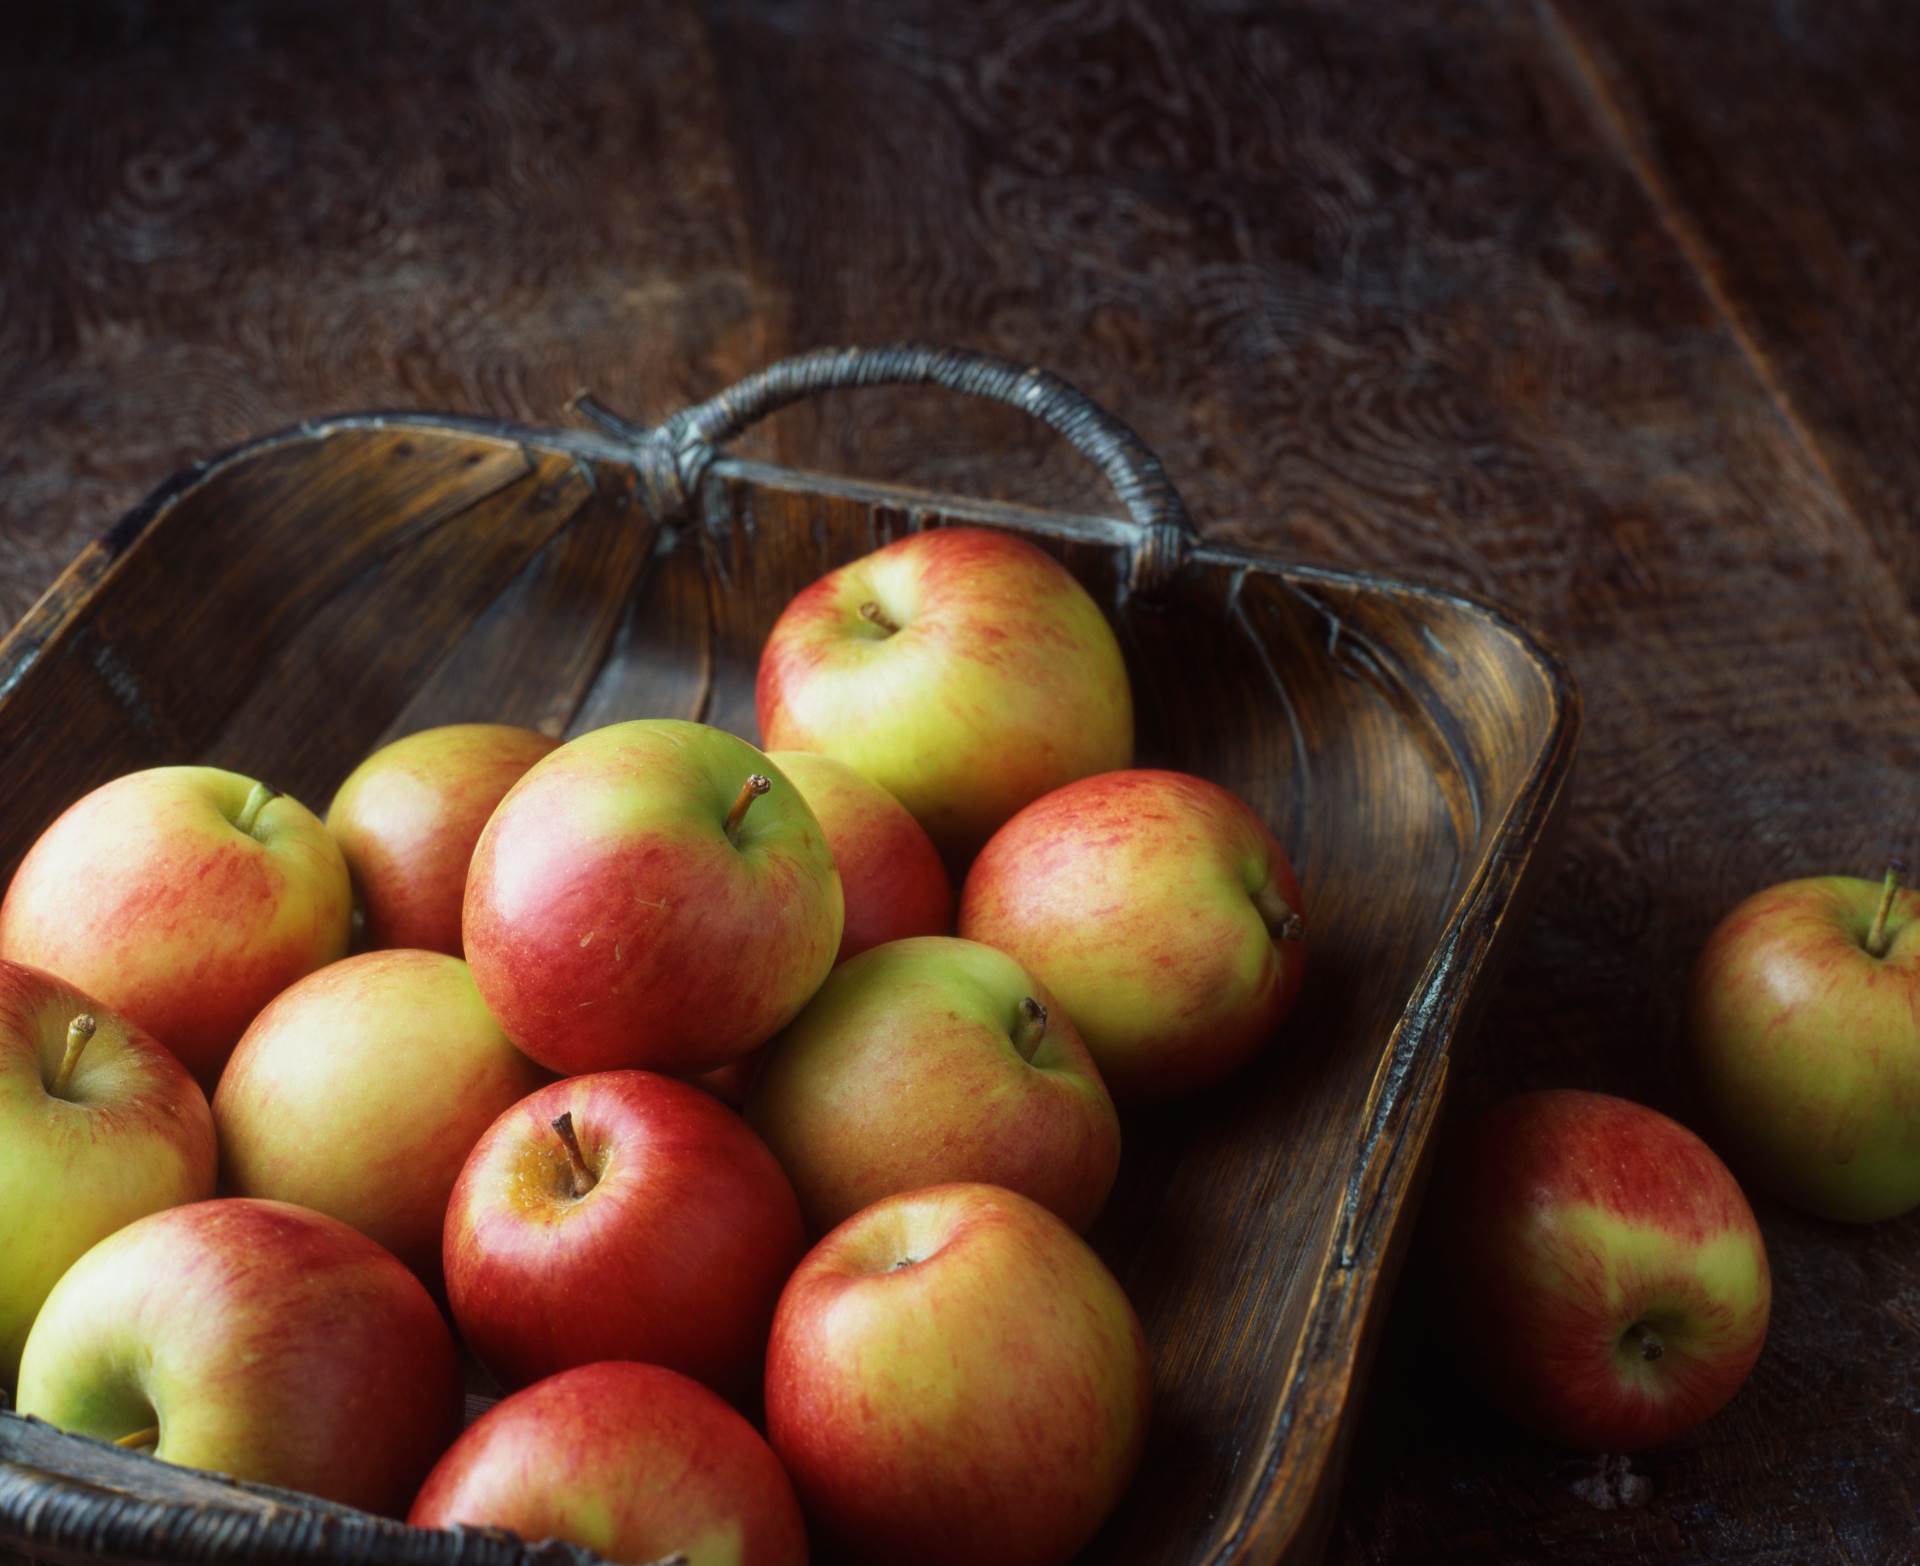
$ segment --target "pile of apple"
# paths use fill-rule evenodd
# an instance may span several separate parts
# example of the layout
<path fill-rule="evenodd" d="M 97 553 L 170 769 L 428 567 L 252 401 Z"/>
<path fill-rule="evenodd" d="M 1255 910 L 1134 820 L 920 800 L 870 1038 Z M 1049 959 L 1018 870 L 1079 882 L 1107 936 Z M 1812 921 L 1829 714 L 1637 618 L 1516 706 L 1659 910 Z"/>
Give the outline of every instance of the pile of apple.
<path fill-rule="evenodd" d="M 639 718 L 556 743 L 510 726 L 468 725 L 413 734 L 368 757 L 337 790 L 324 824 L 295 801 L 233 772 L 176 766 L 119 777 L 71 805 L 30 849 L 0 904 L 0 1375 L 23 1412 L 157 1456 L 440 1526 L 483 1524 L 571 1540 L 615 1559 L 796 1564 L 813 1539 L 855 1558 L 1058 1566 L 1112 1510 L 1143 1452 L 1152 1377 L 1141 1328 L 1120 1286 L 1079 1234 L 1102 1210 L 1121 1156 L 1116 1105 L 1213 1085 L 1264 1047 L 1295 1000 L 1305 962 L 1299 889 L 1280 845 L 1244 802 L 1196 776 L 1132 769 L 1132 702 L 1117 641 L 1094 602 L 1053 559 L 1011 536 L 955 528 L 909 537 L 816 581 L 788 606 L 763 649 L 756 703 L 768 753 L 701 723 Z M 463 1431 L 458 1339 L 509 1394 Z"/>

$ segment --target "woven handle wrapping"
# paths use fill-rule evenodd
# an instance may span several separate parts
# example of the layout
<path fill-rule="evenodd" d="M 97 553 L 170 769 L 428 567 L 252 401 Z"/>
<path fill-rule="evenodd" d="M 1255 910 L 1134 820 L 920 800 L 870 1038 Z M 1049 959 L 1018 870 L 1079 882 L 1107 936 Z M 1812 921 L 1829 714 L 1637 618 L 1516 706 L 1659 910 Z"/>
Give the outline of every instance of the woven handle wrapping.
<path fill-rule="evenodd" d="M 679 514 L 719 447 L 767 415 L 821 391 L 889 385 L 933 385 L 1015 406 L 1053 428 L 1101 470 L 1141 533 L 1132 553 L 1129 581 L 1133 591 L 1148 598 L 1162 591 L 1177 573 L 1197 535 L 1185 507 L 1160 461 L 1131 429 L 1076 388 L 1048 372 L 972 351 L 910 344 L 818 350 L 775 363 L 705 401 L 683 411 L 642 436 L 641 475 L 649 507 L 661 517 Z"/>

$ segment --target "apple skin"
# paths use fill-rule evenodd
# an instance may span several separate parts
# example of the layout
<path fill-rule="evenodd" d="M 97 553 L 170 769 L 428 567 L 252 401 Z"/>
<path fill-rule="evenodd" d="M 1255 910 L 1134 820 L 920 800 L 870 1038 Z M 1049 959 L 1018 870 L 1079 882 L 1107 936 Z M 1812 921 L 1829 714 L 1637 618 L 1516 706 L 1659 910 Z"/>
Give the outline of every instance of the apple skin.
<path fill-rule="evenodd" d="M 720 730 L 679 719 L 620 723 L 576 738 L 533 767 L 506 796 L 481 835 L 469 873 L 463 924 L 467 960 L 489 1008 L 521 1050 L 555 1072 L 570 1074 L 636 1066 L 679 1075 L 705 1071 L 748 1054 L 792 1018 L 830 970 L 842 933 L 843 902 L 839 878 L 821 828 L 795 786 L 759 750 Z M 732 839 L 724 826 L 745 781 L 757 773 L 772 786 L 748 808 Z"/>
<path fill-rule="evenodd" d="M 267 1006 L 237 1045 L 212 1100 L 226 1187 L 234 1194 L 292 1202 L 337 1217 L 384 1246 L 430 1283 L 438 1277 L 446 1209 L 456 1178 L 475 1142 L 500 1115 L 551 1078 L 514 1048 L 484 1006 L 464 962 L 432 951 L 401 950 L 367 953 L 335 963 L 299 981 Z"/>
<path fill-rule="evenodd" d="M 1248 1062 L 1268 1043 L 1295 1003 L 1305 970 L 1305 940 L 1258 907 L 1256 895 L 1283 913 L 1302 910 L 1298 883 L 1283 848 L 1249 807 L 1229 791 L 1197 777 L 1171 771 L 1127 770 L 1071 783 L 1028 806 L 987 843 L 968 873 L 961 899 L 959 935 L 1008 952 L 1052 991 L 1073 1019 L 1113 1096 L 1122 1102 L 1166 1097 L 1210 1086 Z"/>
<path fill-rule="evenodd" d="M 165 1044 L 210 1092 L 228 1055 L 254 1015 L 292 981 L 347 953 L 352 892 L 342 854 L 317 818 L 292 798 L 278 794 L 259 809 L 250 833 L 234 826 L 256 785 L 238 774 L 205 767 L 163 767 L 122 776 L 89 793 L 65 811 L 30 848 L 0 905 L 0 956 L 57 974 Z"/>
<path fill-rule="evenodd" d="M 1855 1222 L 1878 1221 L 1920 1207 L 1920 894 L 1896 891 L 1888 911 L 1885 955 L 1874 957 L 1866 943 L 1884 887 L 1849 876 L 1786 882 L 1743 901 L 1714 931 L 1693 968 L 1684 1024 L 1693 1070 L 1715 1143 L 1753 1182 L 1817 1216 Z"/>
<path fill-rule="evenodd" d="M 291 1489 L 392 1516 L 402 1513 L 422 1477 L 458 1431 L 461 1397 L 454 1342 L 420 1281 L 381 1247 L 338 1221 L 288 1204 L 235 1198 L 193 1203 L 142 1218 L 92 1247 L 57 1284 L 29 1335 L 22 1363 L 18 1410 L 78 1433 L 115 1441 L 157 1424 L 157 1458 Z"/>
<path fill-rule="evenodd" d="M 0 1387 L 13 1387 L 26 1334 L 46 1297 L 66 1269 L 96 1242 L 148 1213 L 213 1196 L 216 1174 L 216 1136 L 205 1098 L 182 1066 L 157 1041 L 55 977 L 22 965 L 0 960 L 0 1258 Z M 61 1090 L 53 1090 L 66 1049 L 69 1022 L 84 1014 L 96 1023 Z"/>
<path fill-rule="evenodd" d="M 780 1299 L 767 1354 L 766 1427 L 811 1520 L 853 1559 L 939 1566 L 1058 1566 L 1086 1543 L 1116 1504 L 1142 1454 L 1150 1404 L 1151 1363 L 1138 1321 L 1118 1283 L 1084 1241 L 1038 1204 L 995 1186 L 958 1183 L 887 1198 L 833 1230 L 801 1263 Z"/>
<path fill-rule="evenodd" d="M 811 1233 L 820 1234 L 885 1196 L 938 1184 L 978 1180 L 1016 1190 L 1083 1231 L 1098 1217 L 1118 1171 L 1121 1141 L 1119 1120 L 1096 1068 L 1065 1011 L 1007 955 L 969 941 L 933 935 L 875 948 L 836 969 L 800 1016 L 768 1046 L 745 1113 L 792 1179 Z M 1044 1008 L 1043 1030 L 1022 1027 L 1021 1004 L 1030 997 Z"/>
<path fill-rule="evenodd" d="M 765 642 L 757 676 L 756 709 L 763 742 L 770 750 L 810 750 L 836 758 L 876 782 L 903 803 L 953 863 L 960 863 L 1028 801 L 1077 778 L 1130 765 L 1133 747 L 1132 697 L 1118 642 L 1097 604 L 1056 560 L 1014 535 L 973 528 L 942 528 L 909 535 L 814 582 L 788 603 Z M 898 629 L 891 631 L 861 615 L 870 602 Z"/>
<path fill-rule="evenodd" d="M 770 757 L 797 787 L 819 821 L 840 874 L 845 904 L 844 930 L 836 961 L 843 962 L 878 945 L 915 936 L 949 934 L 954 915 L 952 881 L 935 845 L 912 815 L 887 791 L 832 757 L 796 750 L 770 752 Z"/>
<path fill-rule="evenodd" d="M 789 1479 L 765 1441 L 744 1418 L 708 1389 L 670 1369 L 625 1362 L 600 1362 L 560 1373 L 512 1395 L 482 1414 L 433 1468 L 407 1519 L 415 1527 L 505 1527 L 527 1540 L 566 1539 L 610 1560 L 640 1562 L 684 1554 L 689 1566 L 805 1566 L 807 1550 L 803 1519 Z"/>
<path fill-rule="evenodd" d="M 732 1399 L 751 1391 L 760 1368 L 767 1329 L 779 1291 L 805 1246 L 800 1211 L 787 1178 L 767 1148 L 736 1114 L 698 1088 L 647 1072 L 619 1070 L 553 1082 L 502 1115 L 473 1148 L 448 1205 L 443 1256 L 449 1303 L 465 1343 L 505 1386 L 519 1386 L 579 1365 L 616 1358 L 658 1364 L 686 1373 Z M 596 1184 L 575 1198 L 569 1156 L 552 1123 L 567 1113 Z"/>
<path fill-rule="evenodd" d="M 427 729 L 406 736 L 370 754 L 340 785 L 327 812 L 326 825 L 343 852 L 360 903 L 368 947 L 419 949 L 462 956 L 461 918 L 465 884 L 473 850 L 489 817 L 513 784 L 560 742 L 528 728 L 499 724 L 459 724 Z"/>
<path fill-rule="evenodd" d="M 1770 1306 L 1770 1275 L 1761 1234 L 1737 1182 L 1702 1140 L 1663 1114 L 1621 1099 L 1589 1092 L 1554 1090 L 1521 1094 L 1493 1106 L 1470 1127 L 1439 1183 L 1439 1215 L 1456 1343 L 1465 1369 L 1494 1403 L 1531 1431 L 1564 1446 L 1603 1452 L 1632 1452 L 1671 1441 L 1716 1413 L 1743 1384 L 1764 1343 Z M 1652 1358 L 1646 1330 L 1658 1338 Z"/>

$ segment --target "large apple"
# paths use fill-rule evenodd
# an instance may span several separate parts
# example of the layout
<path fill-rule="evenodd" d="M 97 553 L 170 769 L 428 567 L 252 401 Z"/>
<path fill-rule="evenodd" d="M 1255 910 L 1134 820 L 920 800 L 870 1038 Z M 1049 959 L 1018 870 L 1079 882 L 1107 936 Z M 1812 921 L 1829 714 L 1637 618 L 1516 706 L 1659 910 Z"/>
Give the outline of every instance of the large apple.
<path fill-rule="evenodd" d="M 155 1040 L 57 978 L 18 964 L 0 960 L 0 1386 L 13 1386 L 26 1333 L 47 1295 L 67 1268 L 94 1243 L 148 1213 L 212 1196 L 217 1169 L 214 1129 L 204 1096 L 182 1066 Z"/>
<path fill-rule="evenodd" d="M 768 1046 L 747 1106 L 747 1121 L 762 1135 L 791 1178 L 811 1231 L 818 1234 L 887 1195 L 953 1181 L 980 1181 L 1016 1189 L 1083 1230 L 1098 1216 L 1118 1171 L 1121 1129 L 1110 1098 L 1067 1013 L 1009 956 L 971 941 L 937 936 L 892 942 L 839 966 L 800 1016 Z"/>
<path fill-rule="evenodd" d="M 994 1186 L 960 1183 L 887 1198 L 834 1230 L 803 1261 L 781 1297 L 767 1353 L 767 1429 L 810 1517 L 855 1558 L 949 1566 L 1058 1566 L 1086 1543 L 1118 1500 L 1142 1453 L 1150 1400 L 1150 1358 L 1137 1320 L 1118 1283 L 1080 1237 L 1037 1203 Z"/>
<path fill-rule="evenodd" d="M 580 736 L 539 763 L 508 793 L 481 835 L 470 869 L 464 911 L 465 952 L 482 995 L 511 1038 L 539 1063 L 566 1074 L 636 1065 L 677 1074 L 708 1070 L 749 1053 L 793 1017 L 830 970 L 841 938 L 843 907 L 839 878 L 819 824 L 793 784 L 761 752 L 730 734 L 701 724 L 665 719 L 626 722 Z"/>
<path fill-rule="evenodd" d="M 374 948 L 415 948 L 461 956 L 461 916 L 468 866 L 482 829 L 502 798 L 527 770 L 557 747 L 558 741 L 528 728 L 499 724 L 459 724 L 413 732 L 370 754 L 340 785 L 327 812 L 326 825 L 344 852 L 364 918 L 367 944 Z"/>
<path fill-rule="evenodd" d="M 1496 1105 L 1472 1124 L 1436 1194 L 1455 1336 L 1464 1368 L 1493 1401 L 1534 1432 L 1569 1447 L 1627 1452 L 1668 1442 L 1714 1414 L 1744 1382 L 1765 1341 L 1771 1279 L 1760 1231 L 1738 1184 L 1704 1141 L 1664 1115 L 1625 1100 L 1588 1092 L 1558 1090 L 1523 1094 Z"/>
<path fill-rule="evenodd" d="M 681 1556 L 689 1566 L 805 1566 L 807 1550 L 803 1520 L 790 1482 L 768 1445 L 745 1419 L 709 1390 L 670 1369 L 626 1362 L 601 1362 L 554 1375 L 501 1401 L 468 1428 L 430 1473 L 408 1517 L 418 1527 L 505 1527 L 530 1541 L 551 1538 L 574 1542 L 609 1560 L 641 1562 Z"/>
<path fill-rule="evenodd" d="M 138 1220 L 89 1249 L 53 1290 L 27 1338 L 17 1408 L 73 1432 L 149 1449 L 166 1461 L 311 1493 L 362 1509 L 398 1515 L 458 1427 L 461 1402 L 455 1347 L 437 1308 L 419 1281 L 381 1247 L 335 1219 L 284 1203 L 224 1198 L 177 1207 Z"/>
<path fill-rule="evenodd" d="M 1073 1019 L 1114 1096 L 1122 1101 L 1163 1097 L 1212 1085 L 1247 1062 L 1269 1042 L 1295 1002 L 1305 968 L 1300 890 L 1286 854 L 1259 817 L 1231 792 L 1199 778 L 1171 771 L 1128 770 L 1072 783 L 1031 804 L 997 833 L 975 860 L 963 890 L 958 933 L 1010 953 L 1054 994 Z"/>
<path fill-rule="evenodd" d="M 506 1110 L 550 1079 L 512 1045 L 483 1005 L 464 962 L 433 951 L 400 950 L 366 953 L 331 965 L 294 984 L 261 1013 L 236 1047 L 212 1100 L 225 1179 L 232 1193 L 294 1202 L 343 1220 L 392 1251 L 424 1278 L 437 1278 L 447 1204 L 459 1171 L 480 1135 Z"/>
<path fill-rule="evenodd" d="M 759 729 L 768 749 L 817 751 L 844 762 L 894 794 L 957 864 L 1025 803 L 1071 780 L 1131 764 L 1133 741 L 1133 701 L 1115 634 L 1092 598 L 1057 561 L 1011 533 L 947 527 L 910 535 L 823 577 L 799 593 L 783 611 L 764 644 L 755 690 Z"/>
<path fill-rule="evenodd" d="M 509 1387 L 606 1358 L 665 1364 L 735 1398 L 750 1389 L 758 1372 L 774 1301 L 806 1243 L 793 1190 L 770 1152 L 737 1115 L 698 1088 L 644 1071 L 591 1074 L 553 1083 L 508 1111 L 481 1137 L 460 1176 L 447 1211 L 444 1264 L 449 1302 L 463 1337 L 483 1363 Z"/>
<path fill-rule="evenodd" d="M 1920 895 L 1899 889 L 1897 866 L 1881 886 L 1847 876 L 1809 879 L 1779 885 L 1745 900 L 1715 929 L 1694 968 L 1688 992 L 1685 1031 L 1714 1140 L 1746 1176 L 1793 1203 L 1823 1217 L 1862 1222 L 1893 1217 L 1920 1205 Z"/>
<path fill-rule="evenodd" d="M 797 787 L 819 821 L 841 877 L 845 906 L 844 931 L 836 960 L 843 961 L 886 942 L 915 936 L 948 934 L 953 921 L 953 890 L 945 864 L 925 831 L 900 802 L 880 786 L 831 757 L 799 750 L 775 751 L 769 756 Z"/>
<path fill-rule="evenodd" d="M 164 1043 L 210 1092 L 236 1041 L 260 1008 L 293 981 L 347 952 L 352 897 L 345 862 L 323 825 L 298 802 L 244 776 L 206 767 L 165 767 L 125 775 L 94 790 L 65 811 L 30 848 L 0 905 L 0 955 L 59 975 Z"/>

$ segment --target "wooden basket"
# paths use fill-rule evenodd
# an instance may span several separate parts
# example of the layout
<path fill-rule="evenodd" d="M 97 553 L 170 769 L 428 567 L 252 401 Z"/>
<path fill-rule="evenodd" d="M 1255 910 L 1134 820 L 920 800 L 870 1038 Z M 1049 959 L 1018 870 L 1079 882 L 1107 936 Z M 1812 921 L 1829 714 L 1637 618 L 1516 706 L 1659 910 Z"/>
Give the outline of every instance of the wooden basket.
<path fill-rule="evenodd" d="M 78 559 L 0 647 L 0 752 L 6 759 L 0 874 L 68 801 L 117 773 L 192 759 L 264 776 L 319 810 L 355 761 L 384 740 L 433 723 L 499 719 L 566 734 L 641 715 L 696 717 L 753 737 L 753 678 L 762 638 L 791 595 L 820 574 L 908 530 L 960 522 L 1016 531 L 1062 559 L 1112 616 L 1134 680 L 1141 762 L 1189 769 L 1239 792 L 1270 821 L 1301 871 L 1312 947 L 1304 1002 L 1264 1060 L 1214 1093 L 1128 1119 L 1121 1181 L 1094 1238 L 1138 1307 L 1154 1350 L 1157 1406 L 1144 1468 L 1089 1559 L 1251 1565 L 1312 1558 L 1323 1535 L 1364 1372 L 1411 1222 L 1457 1039 L 1515 939 L 1563 793 L 1578 730 L 1578 700 L 1564 669 L 1525 629 L 1474 601 L 1364 575 L 1296 567 L 1202 544 L 1154 457 L 1119 423 L 1053 377 L 963 352 L 898 347 L 821 352 L 782 363 L 646 432 L 587 404 L 597 431 L 552 431 L 437 415 L 340 416 L 255 442 L 175 477 Z M 509 1562 L 588 1559 L 572 1548 L 531 1549 L 494 1533 L 430 1533 L 179 1469 L 0 1415 L 0 1543 L 49 1559 Z M 715 455 L 752 420 L 820 388 L 928 383 L 1001 399 L 1044 419 L 1103 468 L 1130 519 L 1076 517 L 824 478 Z"/>

